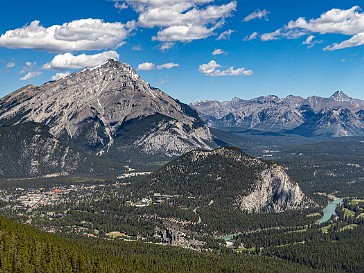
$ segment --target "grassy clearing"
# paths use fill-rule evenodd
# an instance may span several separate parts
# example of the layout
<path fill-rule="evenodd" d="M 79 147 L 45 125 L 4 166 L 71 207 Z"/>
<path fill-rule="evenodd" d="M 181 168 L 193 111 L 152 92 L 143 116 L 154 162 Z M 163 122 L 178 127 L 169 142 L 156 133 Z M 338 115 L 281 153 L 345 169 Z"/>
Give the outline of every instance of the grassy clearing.
<path fill-rule="evenodd" d="M 118 231 L 114 231 L 112 232 L 106 233 L 106 236 L 113 239 L 121 237 L 130 237 L 126 234 Z"/>
<path fill-rule="evenodd" d="M 331 227 L 332 226 L 330 223 L 330 225 L 322 227 L 321 230 L 322 233 L 328 233 L 328 231 Z"/>
<path fill-rule="evenodd" d="M 364 199 L 354 199 L 350 201 L 350 204 L 354 206 L 356 206 L 360 204 L 360 203 L 364 203 Z"/>
<path fill-rule="evenodd" d="M 364 218 L 364 213 L 362 213 L 358 215 L 357 218 L 361 219 Z"/>
<path fill-rule="evenodd" d="M 321 217 L 321 214 L 316 212 L 317 213 L 312 213 L 305 216 L 307 217 Z"/>
<path fill-rule="evenodd" d="M 352 211 L 346 208 L 343 209 L 344 213 L 344 218 L 347 219 L 355 216 L 355 212 Z"/>
<path fill-rule="evenodd" d="M 304 229 L 300 230 L 290 231 L 287 233 L 302 233 L 307 232 L 307 229 Z"/>
<path fill-rule="evenodd" d="M 356 224 L 351 224 L 346 226 L 345 226 L 338 230 L 341 232 L 342 231 L 352 230 L 356 228 L 357 228 L 358 225 Z"/>

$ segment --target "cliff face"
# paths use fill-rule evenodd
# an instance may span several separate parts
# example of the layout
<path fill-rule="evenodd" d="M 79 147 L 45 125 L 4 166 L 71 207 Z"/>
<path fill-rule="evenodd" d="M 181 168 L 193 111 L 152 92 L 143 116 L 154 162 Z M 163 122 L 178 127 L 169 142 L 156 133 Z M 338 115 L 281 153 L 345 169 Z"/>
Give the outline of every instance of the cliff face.
<path fill-rule="evenodd" d="M 95 173 L 106 172 L 109 170 L 122 168 L 119 164 L 104 160 L 99 157 L 87 153 L 60 141 L 50 134 L 47 127 L 45 126 L 29 122 L 31 123 L 24 123 L 7 127 L 0 127 L 0 178 L 23 177 L 21 178 L 47 176 L 62 176 L 74 173 L 90 174 Z"/>
<path fill-rule="evenodd" d="M 241 210 L 249 212 L 281 212 L 290 209 L 296 210 L 308 208 L 315 206 L 314 202 L 304 195 L 298 184 L 293 182 L 289 177 L 281 166 L 274 165 L 269 168 L 264 170 L 260 174 L 260 178 L 256 183 L 255 187 L 249 195 L 237 198 L 236 203 Z"/>

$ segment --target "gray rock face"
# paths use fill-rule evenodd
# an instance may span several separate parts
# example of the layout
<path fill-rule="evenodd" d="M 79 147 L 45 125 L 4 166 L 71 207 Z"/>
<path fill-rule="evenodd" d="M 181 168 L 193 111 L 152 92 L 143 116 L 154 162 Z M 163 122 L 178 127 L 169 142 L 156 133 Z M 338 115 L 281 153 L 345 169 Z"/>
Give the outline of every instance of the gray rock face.
<path fill-rule="evenodd" d="M 356 114 L 351 112 L 348 108 L 337 108 L 331 109 L 325 108 L 320 111 L 309 119 L 304 123 L 291 131 L 295 133 L 306 136 L 327 136 L 332 137 L 355 136 L 360 136 L 364 135 L 364 125 L 363 121 L 360 116 L 360 111 Z"/>
<path fill-rule="evenodd" d="M 315 96 L 305 99 L 301 97 L 291 95 L 282 99 L 275 96 L 260 97 L 252 100 L 244 100 L 235 98 L 230 101 L 221 102 L 215 101 L 204 101 L 191 104 L 201 115 L 205 121 L 212 127 L 236 127 L 246 129 L 251 129 L 275 132 L 286 130 L 299 134 L 315 136 L 321 135 L 334 137 L 341 136 L 351 136 L 364 135 L 364 125 L 360 111 L 364 109 L 364 101 L 351 98 L 341 91 L 337 91 L 329 98 L 323 98 Z M 308 131 L 303 130 L 305 127 Z"/>
<path fill-rule="evenodd" d="M 122 169 L 123 165 L 111 161 L 105 160 L 95 155 L 90 154 L 78 149 L 74 146 L 60 141 L 49 133 L 49 127 L 36 123 L 31 122 L 10 126 L 0 127 L 0 178 L 23 178 L 47 176 L 61 176 L 75 174 L 84 174 L 88 175 L 91 173 L 111 173 L 112 170 Z"/>
<path fill-rule="evenodd" d="M 249 195 L 237 198 L 236 204 L 244 211 L 251 212 L 282 212 L 289 209 L 301 209 L 310 208 L 316 206 L 312 200 L 311 200 L 303 193 L 298 184 L 293 182 L 289 177 L 281 166 L 274 165 L 268 169 L 263 170 L 260 174 L 260 179 L 258 180 L 254 189 Z"/>
<path fill-rule="evenodd" d="M 158 114 L 169 118 L 169 126 L 161 124 L 158 141 L 150 136 L 143 138 L 135 139 L 135 145 L 147 152 L 154 151 L 165 151 L 170 154 L 179 154 L 195 148 L 208 148 L 213 141 L 209 129 L 203 123 L 195 112 L 187 106 L 180 103 L 158 89 L 150 87 L 130 66 L 113 60 L 110 60 L 104 64 L 94 68 L 82 70 L 56 82 L 49 82 L 39 87 L 27 86 L 7 96 L 0 100 L 0 121 L 19 123 L 32 121 L 49 126 L 52 134 L 55 138 L 64 137 L 86 143 L 85 145 L 95 149 L 98 154 L 106 153 L 114 143 L 115 133 L 123 123 L 132 120 L 137 120 L 141 118 Z M 186 138 L 194 138 L 194 142 L 186 142 Z M 176 138 L 170 138 L 170 133 L 175 134 Z M 183 148 L 177 148 L 183 142 Z"/>

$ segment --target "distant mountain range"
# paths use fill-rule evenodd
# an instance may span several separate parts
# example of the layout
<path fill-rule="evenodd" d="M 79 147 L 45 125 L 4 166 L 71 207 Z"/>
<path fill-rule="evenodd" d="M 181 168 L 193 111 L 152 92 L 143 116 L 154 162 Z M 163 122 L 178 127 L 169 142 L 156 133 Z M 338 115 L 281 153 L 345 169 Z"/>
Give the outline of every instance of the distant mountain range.
<path fill-rule="evenodd" d="M 306 136 L 325 136 L 329 137 L 352 136 L 364 136 L 364 101 L 362 100 L 351 98 L 341 91 L 337 91 L 330 98 L 324 98 L 315 96 L 305 99 L 301 97 L 291 95 L 285 98 L 279 98 L 273 95 L 261 97 L 249 100 L 234 98 L 230 101 L 221 102 L 214 100 L 192 103 L 190 106 L 197 110 L 204 121 L 211 127 L 233 127 L 245 129 L 250 129 L 273 132 L 280 132 L 291 133 Z"/>
<path fill-rule="evenodd" d="M 102 158 L 124 163 L 154 160 L 180 155 L 196 148 L 209 149 L 217 147 L 210 131 L 194 109 L 172 98 L 160 90 L 152 87 L 146 82 L 128 65 L 110 59 L 105 63 L 94 68 L 82 70 L 57 81 L 48 82 L 39 87 L 30 85 L 24 87 L 0 99 L 0 133 L 15 125 L 30 123 L 42 125 L 41 135 L 36 127 L 32 127 L 27 133 L 17 133 L 17 152 L 23 154 L 31 153 L 33 157 L 39 154 L 42 158 L 32 158 L 33 165 L 29 170 L 29 175 L 43 173 L 37 163 L 51 158 L 56 149 L 59 158 L 66 158 L 71 155 L 78 159 L 80 150 L 93 155 L 98 155 Z M 67 173 L 78 168 L 79 160 L 73 160 L 75 165 L 70 169 L 64 169 Z M 45 141 L 28 142 L 31 138 L 40 138 Z M 28 151 L 32 145 L 37 147 L 37 153 Z M 6 154 L 7 148 L 5 143 L 3 147 Z M 28 127 L 16 127 L 20 130 Z M 57 171 L 64 172 L 59 167 Z M 24 139 L 27 134 L 28 140 Z"/>

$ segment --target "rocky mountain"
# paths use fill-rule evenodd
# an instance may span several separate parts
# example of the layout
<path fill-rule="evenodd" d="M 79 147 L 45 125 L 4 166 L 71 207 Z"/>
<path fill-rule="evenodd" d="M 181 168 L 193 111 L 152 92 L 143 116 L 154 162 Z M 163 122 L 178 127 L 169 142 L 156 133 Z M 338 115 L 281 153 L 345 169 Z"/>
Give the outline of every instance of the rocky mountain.
<path fill-rule="evenodd" d="M 234 98 L 230 101 L 221 102 L 215 101 L 201 101 L 190 105 L 197 110 L 208 125 L 212 127 L 235 127 L 245 129 L 251 129 L 264 131 L 277 132 L 284 131 L 307 136 L 328 136 L 332 137 L 345 136 L 359 136 L 364 135 L 364 125 L 362 115 L 364 108 L 364 101 L 352 98 L 348 96 L 343 91 L 338 91 L 328 98 L 324 98 L 315 96 L 305 99 L 301 97 L 291 95 L 285 98 L 280 98 L 271 95 L 250 100 L 243 100 L 238 98 Z"/>
<path fill-rule="evenodd" d="M 347 108 L 334 108 L 332 109 L 324 108 L 310 118 L 305 121 L 304 123 L 289 132 L 305 136 L 326 136 L 330 137 L 353 136 L 359 136 L 364 135 L 364 124 L 360 117 L 360 113 L 358 114 L 353 113 Z"/>
<path fill-rule="evenodd" d="M 160 90 L 152 87 L 135 72 L 130 65 L 111 60 L 103 64 L 90 69 L 86 68 L 57 81 L 49 82 L 39 87 L 30 85 L 24 87 L 0 99 L 0 126 L 9 126 L 31 122 L 38 123 L 48 127 L 50 133 L 55 139 L 65 141 L 94 154 L 110 156 L 120 161 L 126 160 L 125 153 L 131 155 L 135 152 L 140 154 L 169 156 L 180 155 L 195 148 L 210 149 L 216 146 L 209 129 L 199 117 L 196 111 L 184 104 L 172 98 Z"/>
<path fill-rule="evenodd" d="M 30 122 L 7 127 L 0 127 L 0 178 L 27 177 L 37 177 L 41 176 L 48 177 L 55 177 L 69 175 L 74 173 L 90 175 L 105 173 L 106 171 L 111 172 L 122 168 L 122 166 L 114 162 L 108 161 L 61 142 L 49 133 L 47 126 Z"/>
<path fill-rule="evenodd" d="M 283 168 L 277 164 L 248 156 L 237 148 L 228 148 L 224 147 L 212 151 L 194 150 L 174 160 L 149 176 L 146 180 L 141 182 L 141 188 L 147 188 L 151 193 L 156 192 L 169 195 L 179 195 L 200 200 L 206 199 L 219 206 L 224 207 L 237 208 L 243 211 L 250 212 L 282 212 L 289 209 L 295 210 L 314 207 L 315 203 L 304 194 L 298 185 L 290 179 Z"/>

